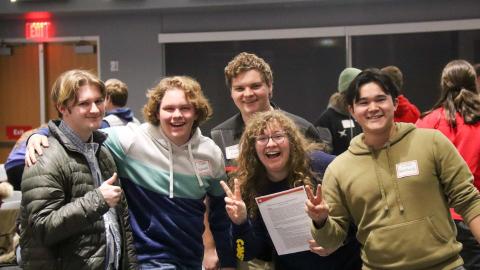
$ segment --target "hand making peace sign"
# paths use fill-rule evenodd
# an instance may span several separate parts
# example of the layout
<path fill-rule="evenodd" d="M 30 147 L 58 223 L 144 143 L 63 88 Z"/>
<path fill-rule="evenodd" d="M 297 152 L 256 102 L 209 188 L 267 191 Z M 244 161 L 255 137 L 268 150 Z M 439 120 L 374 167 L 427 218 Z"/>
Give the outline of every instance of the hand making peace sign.
<path fill-rule="evenodd" d="M 310 187 L 311 186 L 306 186 L 306 191 L 308 199 L 306 201 L 306 205 L 305 209 L 310 218 L 313 220 L 316 225 L 321 227 L 324 223 L 328 216 L 329 212 L 329 207 L 326 201 L 323 199 L 322 195 L 321 184 L 317 185 L 316 194 L 314 195 Z"/>
<path fill-rule="evenodd" d="M 246 206 L 241 196 L 240 190 L 240 186 L 237 179 L 235 177 L 234 182 L 234 187 L 233 193 L 225 182 L 221 181 L 220 183 L 226 194 L 225 200 L 227 213 L 232 222 L 239 225 L 245 222 L 247 218 L 247 213 Z"/>

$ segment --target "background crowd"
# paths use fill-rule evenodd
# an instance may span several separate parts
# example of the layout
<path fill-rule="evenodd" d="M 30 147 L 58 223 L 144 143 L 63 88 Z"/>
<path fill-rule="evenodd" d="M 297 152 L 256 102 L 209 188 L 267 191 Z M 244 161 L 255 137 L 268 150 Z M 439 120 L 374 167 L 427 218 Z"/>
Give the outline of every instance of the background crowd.
<path fill-rule="evenodd" d="M 187 76 L 167 76 L 147 93 L 147 102 L 143 108 L 144 123 L 140 123 L 127 106 L 128 86 L 118 79 L 109 79 L 104 83 L 86 70 L 73 70 L 63 73 L 54 84 L 52 98 L 60 118 L 26 134 L 18 141 L 5 163 L 8 179 L 14 189 L 23 191 L 17 231 L 20 236 L 19 246 L 13 241 L 4 253 L 17 251 L 16 260 L 25 269 L 338 269 L 480 269 L 480 158 L 479 128 L 480 106 L 478 68 L 463 60 L 453 60 L 442 69 L 439 98 L 429 111 L 422 113 L 404 94 L 404 79 L 400 68 L 393 66 L 364 69 L 346 68 L 339 74 L 337 91 L 330 97 L 328 106 L 313 124 L 298 116 L 282 110 L 274 102 L 273 73 L 268 63 L 256 55 L 244 52 L 237 55 L 227 64 L 224 71 L 227 88 L 239 112 L 203 135 L 201 126 L 214 113 L 198 81 Z M 278 256 L 255 201 L 256 197 L 286 190 L 305 185 L 308 197 L 304 208 L 311 219 L 312 238 L 306 243 L 311 250 Z"/>

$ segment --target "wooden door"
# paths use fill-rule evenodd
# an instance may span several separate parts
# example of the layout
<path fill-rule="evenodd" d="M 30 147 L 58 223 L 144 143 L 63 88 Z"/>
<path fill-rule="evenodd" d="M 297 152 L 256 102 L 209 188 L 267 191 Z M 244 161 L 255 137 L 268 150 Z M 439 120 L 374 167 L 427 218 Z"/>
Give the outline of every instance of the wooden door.
<path fill-rule="evenodd" d="M 47 120 L 58 118 L 58 114 L 50 98 L 51 89 L 53 84 L 59 75 L 68 70 L 73 69 L 84 69 L 90 71 L 98 76 L 97 59 L 97 54 L 95 49 L 92 53 L 76 53 L 75 50 L 76 43 L 49 43 L 45 45 L 45 66 L 46 98 L 45 96 L 46 104 L 46 116 Z M 96 44 L 90 43 L 89 45 L 96 47 Z M 86 45 L 84 42 L 82 45 Z"/>
<path fill-rule="evenodd" d="M 0 55 L 0 106 L 1 110 L 0 117 L 0 163 L 4 163 L 8 155 L 16 140 L 12 136 L 12 132 L 17 134 L 26 127 L 37 128 L 40 124 L 39 63 L 38 44 L 20 44 L 18 45 L 11 45 L 11 55 Z"/>

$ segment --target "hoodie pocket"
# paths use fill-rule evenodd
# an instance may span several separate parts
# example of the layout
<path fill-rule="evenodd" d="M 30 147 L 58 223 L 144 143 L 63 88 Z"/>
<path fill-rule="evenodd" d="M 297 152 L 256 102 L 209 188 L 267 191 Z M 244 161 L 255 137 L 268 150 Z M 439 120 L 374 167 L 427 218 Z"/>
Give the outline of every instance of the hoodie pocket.
<path fill-rule="evenodd" d="M 366 264 L 372 267 L 378 268 L 395 267 L 401 266 L 406 267 L 413 265 L 418 266 L 423 266 L 433 265 L 444 260 L 450 256 L 454 256 L 454 251 L 447 234 L 453 236 L 452 232 L 440 232 L 430 216 L 425 218 L 385 227 L 374 230 L 370 233 L 365 243 L 363 256 L 366 256 Z"/>

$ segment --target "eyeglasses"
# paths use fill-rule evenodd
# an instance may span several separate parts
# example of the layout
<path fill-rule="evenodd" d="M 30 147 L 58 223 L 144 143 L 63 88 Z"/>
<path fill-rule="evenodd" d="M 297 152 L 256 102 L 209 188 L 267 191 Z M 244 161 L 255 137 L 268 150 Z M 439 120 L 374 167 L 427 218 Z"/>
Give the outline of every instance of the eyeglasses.
<path fill-rule="evenodd" d="M 272 141 L 278 144 L 279 144 L 283 143 L 287 135 L 284 133 L 277 133 L 270 136 L 265 135 L 261 135 L 255 136 L 255 142 L 261 145 L 267 145 L 270 139 L 272 139 Z"/>

